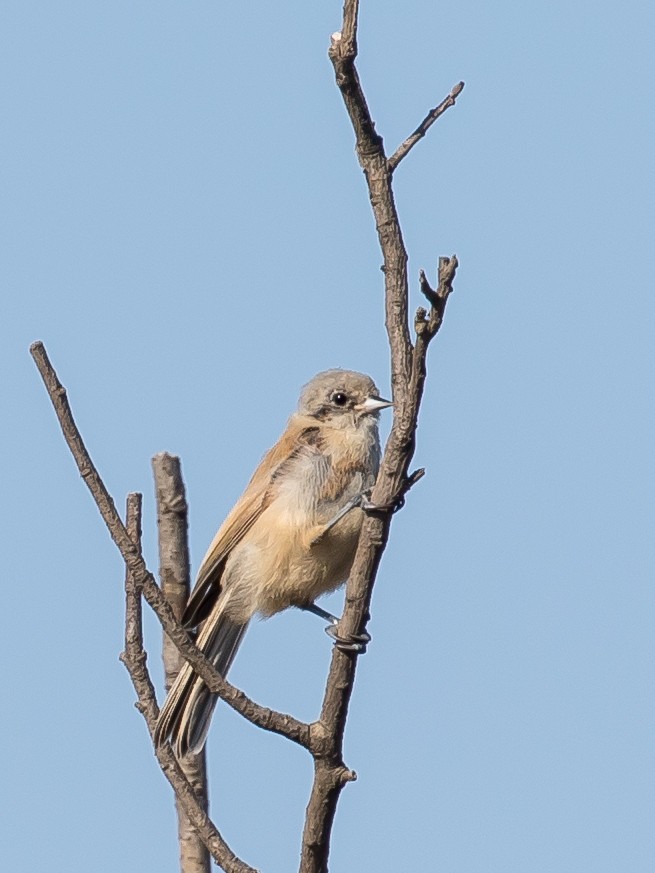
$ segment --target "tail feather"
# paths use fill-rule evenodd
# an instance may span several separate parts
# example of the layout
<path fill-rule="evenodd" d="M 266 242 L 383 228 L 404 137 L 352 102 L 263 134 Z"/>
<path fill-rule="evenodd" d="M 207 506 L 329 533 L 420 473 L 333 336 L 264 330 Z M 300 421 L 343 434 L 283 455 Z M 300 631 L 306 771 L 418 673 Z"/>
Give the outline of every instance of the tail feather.
<path fill-rule="evenodd" d="M 211 719 L 218 697 L 209 691 L 203 681 L 194 674 L 195 682 L 181 715 L 178 734 L 173 738 L 177 755 L 197 754 L 204 746 Z M 224 617 L 217 628 L 215 640 L 207 655 L 222 676 L 226 676 L 248 625 L 237 624 Z"/>
<path fill-rule="evenodd" d="M 213 711 L 218 697 L 211 693 L 203 681 L 193 670 L 189 664 L 185 662 L 170 690 L 157 722 L 154 739 L 157 746 L 170 739 L 178 757 L 198 753 L 204 745 Z M 215 609 L 214 615 L 210 615 L 200 632 L 197 642 L 198 646 L 213 664 L 222 676 L 226 676 L 249 623 L 237 623 Z"/>

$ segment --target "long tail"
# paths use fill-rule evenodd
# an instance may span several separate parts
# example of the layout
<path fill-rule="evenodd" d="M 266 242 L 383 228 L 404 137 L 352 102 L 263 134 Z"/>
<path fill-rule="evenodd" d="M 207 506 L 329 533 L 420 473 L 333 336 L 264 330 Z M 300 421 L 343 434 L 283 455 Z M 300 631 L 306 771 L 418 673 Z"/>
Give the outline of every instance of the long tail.
<path fill-rule="evenodd" d="M 169 692 L 158 718 L 154 738 L 156 747 L 169 739 L 178 758 L 190 754 L 196 754 L 203 748 L 216 702 L 218 697 L 209 691 L 201 678 L 197 676 L 189 664 L 185 662 Z M 197 640 L 197 645 L 212 662 L 222 676 L 226 676 L 249 623 L 237 623 L 224 614 L 225 598 L 221 597 L 204 623 Z"/>

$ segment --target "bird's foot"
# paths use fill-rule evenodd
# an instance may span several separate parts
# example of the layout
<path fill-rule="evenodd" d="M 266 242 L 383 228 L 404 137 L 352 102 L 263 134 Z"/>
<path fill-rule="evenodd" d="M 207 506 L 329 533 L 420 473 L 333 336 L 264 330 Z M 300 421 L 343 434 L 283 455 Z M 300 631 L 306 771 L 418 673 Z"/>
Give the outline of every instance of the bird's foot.
<path fill-rule="evenodd" d="M 334 646 L 342 652 L 362 654 L 366 652 L 366 648 L 372 637 L 366 632 L 359 634 L 352 634 L 345 636 L 340 636 L 337 629 L 338 621 L 325 627 L 325 631 L 334 641 Z"/>
<path fill-rule="evenodd" d="M 367 632 L 343 636 L 339 634 L 337 629 L 340 621 L 338 617 L 320 607 L 316 603 L 312 603 L 299 607 L 327 621 L 328 625 L 325 629 L 326 633 L 334 640 L 334 644 L 340 651 L 363 654 L 366 650 L 367 644 L 371 641 L 371 637 Z"/>
<path fill-rule="evenodd" d="M 404 507 L 405 502 L 405 498 L 403 494 L 397 496 L 387 503 L 379 504 L 371 502 L 370 497 L 372 492 L 370 490 L 361 494 L 359 505 L 364 512 L 372 514 L 383 514 L 390 513 L 394 514 Z"/>

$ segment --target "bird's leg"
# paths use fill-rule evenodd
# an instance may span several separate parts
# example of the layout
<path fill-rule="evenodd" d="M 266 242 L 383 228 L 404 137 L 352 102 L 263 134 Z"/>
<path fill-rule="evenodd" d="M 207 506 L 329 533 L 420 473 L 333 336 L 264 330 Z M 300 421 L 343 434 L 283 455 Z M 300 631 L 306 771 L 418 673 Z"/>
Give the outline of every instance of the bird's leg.
<path fill-rule="evenodd" d="M 353 509 L 360 508 L 367 513 L 395 513 L 403 507 L 405 501 L 404 496 L 400 496 L 385 504 L 375 504 L 370 501 L 371 489 L 368 489 L 359 493 L 349 500 L 325 525 L 321 526 L 320 530 L 310 542 L 310 546 L 316 545 L 325 535 L 332 528 L 346 515 Z"/>
<path fill-rule="evenodd" d="M 349 637 L 343 637 L 339 636 L 337 629 L 340 619 L 313 603 L 299 607 L 303 610 L 314 614 L 323 619 L 329 623 L 325 630 L 326 632 L 334 641 L 335 646 L 342 651 L 347 652 L 354 652 L 362 654 L 366 651 L 367 644 L 371 641 L 371 637 L 368 633 L 347 635 Z"/>
<path fill-rule="evenodd" d="M 325 525 L 321 526 L 319 533 L 311 540 L 310 545 L 312 546 L 318 543 L 325 535 L 331 529 L 346 515 L 353 509 L 361 505 L 361 502 L 364 497 L 364 493 L 359 493 L 349 500 Z"/>

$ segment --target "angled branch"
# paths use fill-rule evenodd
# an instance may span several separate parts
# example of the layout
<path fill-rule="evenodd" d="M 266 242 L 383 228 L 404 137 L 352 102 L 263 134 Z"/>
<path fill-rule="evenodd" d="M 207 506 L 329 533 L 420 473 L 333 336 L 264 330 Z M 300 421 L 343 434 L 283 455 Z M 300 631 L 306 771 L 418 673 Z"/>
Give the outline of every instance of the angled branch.
<path fill-rule="evenodd" d="M 156 750 L 155 754 L 161 769 L 174 791 L 177 799 L 193 827 L 197 832 L 214 860 L 227 873 L 258 873 L 258 871 L 239 859 L 225 842 L 218 830 L 198 801 L 194 789 L 187 779 L 169 745 L 165 745 Z"/>
<path fill-rule="evenodd" d="M 394 153 L 388 160 L 388 168 L 392 173 L 398 165 L 411 150 L 426 134 L 429 129 L 442 114 L 449 108 L 455 105 L 456 100 L 464 87 L 465 82 L 461 81 L 454 86 L 448 96 L 436 107 L 430 111 L 412 134 L 398 147 Z"/>
<path fill-rule="evenodd" d="M 89 489 L 112 538 L 121 553 L 127 569 L 157 616 L 166 633 L 212 692 L 217 694 L 237 712 L 256 726 L 277 733 L 306 748 L 310 746 L 310 726 L 288 715 L 276 712 L 254 702 L 220 676 L 211 663 L 195 645 L 186 631 L 178 623 L 167 600 L 163 595 L 117 513 L 114 503 L 89 455 L 72 415 L 65 388 L 61 384 L 41 342 L 34 342 L 30 349 L 52 403 L 66 441 L 86 484 Z"/>

